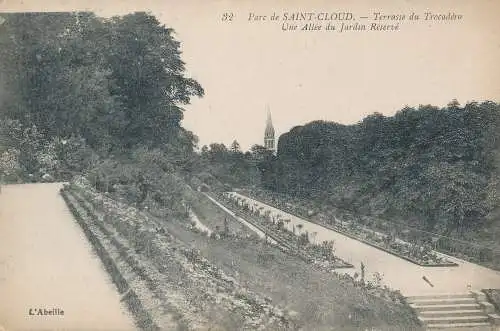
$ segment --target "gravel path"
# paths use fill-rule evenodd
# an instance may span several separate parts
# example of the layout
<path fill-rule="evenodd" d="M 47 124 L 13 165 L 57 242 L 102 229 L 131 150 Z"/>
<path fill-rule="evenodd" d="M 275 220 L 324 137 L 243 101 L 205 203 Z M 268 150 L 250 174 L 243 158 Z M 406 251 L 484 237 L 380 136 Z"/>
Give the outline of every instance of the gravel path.
<path fill-rule="evenodd" d="M 8 330 L 46 329 L 115 330 L 133 330 L 135 327 L 115 288 L 97 256 L 93 254 L 92 248 L 59 194 L 62 184 L 26 184 L 4 186 L 0 195 L 0 326 Z M 30 308 L 34 313 L 37 308 L 50 310 L 57 309 L 64 311 L 64 315 L 29 316 Z"/>

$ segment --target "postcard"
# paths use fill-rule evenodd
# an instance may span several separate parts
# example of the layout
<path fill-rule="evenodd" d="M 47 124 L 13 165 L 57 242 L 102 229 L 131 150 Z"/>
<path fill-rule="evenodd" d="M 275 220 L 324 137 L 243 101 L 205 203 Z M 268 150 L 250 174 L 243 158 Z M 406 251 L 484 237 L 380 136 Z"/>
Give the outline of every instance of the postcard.
<path fill-rule="evenodd" d="M 410 330 L 500 330 L 500 64 L 499 3 L 493 1 L 325 0 L 257 1 L 216 0 L 162 1 L 0 0 L 0 330 Z"/>

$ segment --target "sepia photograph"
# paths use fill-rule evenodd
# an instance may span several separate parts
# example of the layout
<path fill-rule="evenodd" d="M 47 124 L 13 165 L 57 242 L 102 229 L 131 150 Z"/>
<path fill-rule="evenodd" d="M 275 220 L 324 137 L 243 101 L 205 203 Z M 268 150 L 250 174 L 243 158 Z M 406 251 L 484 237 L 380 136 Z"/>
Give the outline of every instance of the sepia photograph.
<path fill-rule="evenodd" d="M 77 0 L 19 1 L 0 0 L 0 331 L 56 330 L 93 331 L 165 330 L 182 331 L 328 331 L 402 331 L 409 330 L 500 331 L 500 43 L 499 2 L 491 0 L 376 0 L 295 0 L 81 1 Z"/>

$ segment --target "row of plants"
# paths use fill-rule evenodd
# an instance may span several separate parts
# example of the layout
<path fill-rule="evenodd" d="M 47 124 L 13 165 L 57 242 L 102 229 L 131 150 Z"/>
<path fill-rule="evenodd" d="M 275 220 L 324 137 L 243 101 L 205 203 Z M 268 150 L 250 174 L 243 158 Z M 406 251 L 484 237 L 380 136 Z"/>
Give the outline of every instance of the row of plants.
<path fill-rule="evenodd" d="M 308 261 L 324 268 L 328 268 L 332 269 L 339 268 L 350 268 L 354 266 L 344 261 L 334 254 L 334 245 L 333 241 L 325 241 L 320 244 L 311 241 L 311 236 L 307 231 L 301 232 L 300 229 L 290 231 L 285 225 L 288 220 L 274 218 L 261 209 L 253 208 L 249 203 L 234 198 L 229 194 L 225 193 L 217 196 L 218 200 L 231 209 L 236 210 L 248 221 L 262 229 L 269 236 L 276 240 L 281 245 L 286 247 L 289 252 L 302 256 Z"/>
<path fill-rule="evenodd" d="M 427 242 L 416 240 L 412 242 L 405 241 L 395 236 L 391 229 L 387 229 L 388 234 L 370 229 L 367 225 L 360 224 L 359 219 L 350 215 L 347 217 L 347 221 L 339 221 L 332 211 L 324 207 L 320 208 L 312 204 L 308 205 L 306 200 L 300 199 L 287 199 L 286 196 L 264 191 L 251 190 L 245 190 L 242 193 L 254 199 L 311 222 L 319 224 L 380 249 L 405 259 L 413 263 L 423 266 L 435 267 L 440 266 L 457 266 L 457 264 L 434 251 L 432 246 Z"/>

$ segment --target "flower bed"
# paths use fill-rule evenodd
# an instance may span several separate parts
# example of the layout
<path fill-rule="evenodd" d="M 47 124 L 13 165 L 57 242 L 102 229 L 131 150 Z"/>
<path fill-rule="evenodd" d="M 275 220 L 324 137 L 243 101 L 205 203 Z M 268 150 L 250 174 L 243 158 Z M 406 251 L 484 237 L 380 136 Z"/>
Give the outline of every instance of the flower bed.
<path fill-rule="evenodd" d="M 235 210 L 245 219 L 264 232 L 273 239 L 280 245 L 285 247 L 288 251 L 298 255 L 305 260 L 323 269 L 352 268 L 353 266 L 333 254 L 333 243 L 324 242 L 320 245 L 316 244 L 310 242 L 309 237 L 307 233 L 303 233 L 299 235 L 287 230 L 284 226 L 283 221 L 270 220 L 268 215 L 256 209 L 252 209 L 249 205 L 236 200 L 232 199 L 227 195 L 218 195 L 217 199 L 228 208 Z"/>
<path fill-rule="evenodd" d="M 398 239 L 392 236 L 373 231 L 365 227 L 358 225 L 355 221 L 345 222 L 337 222 L 333 224 L 328 224 L 325 215 L 307 207 L 302 200 L 299 204 L 300 207 L 293 207 L 290 202 L 278 201 L 284 197 L 267 196 L 261 192 L 245 191 L 243 193 L 256 200 L 284 211 L 295 216 L 343 234 L 351 238 L 358 240 L 371 246 L 377 248 L 421 266 L 430 267 L 449 267 L 458 266 L 458 264 L 440 255 L 434 251 L 428 246 L 409 243 Z M 304 216 L 312 214 L 316 216 Z"/>

